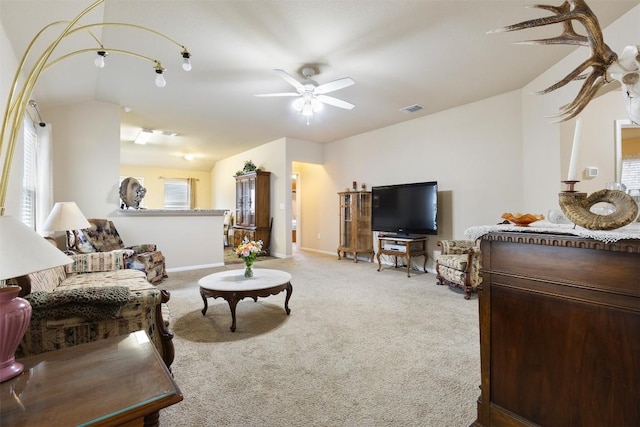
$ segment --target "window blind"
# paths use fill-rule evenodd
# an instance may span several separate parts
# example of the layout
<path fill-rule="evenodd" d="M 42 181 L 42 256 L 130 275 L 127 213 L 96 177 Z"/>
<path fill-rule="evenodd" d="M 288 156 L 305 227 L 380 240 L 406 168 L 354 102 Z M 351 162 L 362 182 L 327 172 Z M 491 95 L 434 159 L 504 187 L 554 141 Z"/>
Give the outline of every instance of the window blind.
<path fill-rule="evenodd" d="M 190 209 L 191 201 L 191 191 L 188 179 L 165 179 L 164 186 L 164 209 L 186 210 Z"/>
<path fill-rule="evenodd" d="M 628 190 L 640 190 L 640 154 L 637 155 L 626 157 L 622 159 L 622 163 L 621 182 L 624 183 Z"/>
<path fill-rule="evenodd" d="M 36 151 L 37 137 L 33 123 L 29 120 L 25 119 L 23 123 L 24 146 L 23 161 L 22 204 L 21 209 L 21 221 L 35 231 L 36 185 Z"/>

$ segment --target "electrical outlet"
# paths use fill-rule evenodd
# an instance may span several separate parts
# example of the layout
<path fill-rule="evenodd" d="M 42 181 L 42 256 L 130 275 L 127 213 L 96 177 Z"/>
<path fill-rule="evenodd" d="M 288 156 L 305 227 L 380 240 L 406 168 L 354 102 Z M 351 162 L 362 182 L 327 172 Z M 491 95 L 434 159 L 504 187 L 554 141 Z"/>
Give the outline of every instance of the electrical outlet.
<path fill-rule="evenodd" d="M 320 233 L 317 234 L 317 239 L 320 239 L 321 237 Z"/>

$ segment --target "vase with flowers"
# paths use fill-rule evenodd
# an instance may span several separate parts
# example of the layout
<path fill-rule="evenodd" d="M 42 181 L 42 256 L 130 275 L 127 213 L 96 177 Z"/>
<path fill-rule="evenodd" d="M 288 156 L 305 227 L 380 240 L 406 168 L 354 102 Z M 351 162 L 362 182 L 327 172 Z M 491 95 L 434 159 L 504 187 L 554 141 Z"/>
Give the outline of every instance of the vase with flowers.
<path fill-rule="evenodd" d="M 252 266 L 256 259 L 259 254 L 262 253 L 263 242 L 261 240 L 257 241 L 251 241 L 245 237 L 240 245 L 236 249 L 236 253 L 239 258 L 243 259 L 245 266 L 244 276 L 248 278 L 253 277 L 253 273 Z"/>

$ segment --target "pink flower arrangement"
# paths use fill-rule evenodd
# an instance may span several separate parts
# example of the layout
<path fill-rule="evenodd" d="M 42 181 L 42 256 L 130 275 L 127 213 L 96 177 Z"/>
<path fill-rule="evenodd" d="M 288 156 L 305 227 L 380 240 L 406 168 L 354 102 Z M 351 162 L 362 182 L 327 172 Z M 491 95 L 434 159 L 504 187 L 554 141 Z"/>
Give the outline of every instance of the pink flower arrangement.
<path fill-rule="evenodd" d="M 246 265 L 251 266 L 256 258 L 262 251 L 263 243 L 261 240 L 257 241 L 249 241 L 246 237 L 242 243 L 236 249 L 236 253 L 238 257 L 243 259 Z"/>

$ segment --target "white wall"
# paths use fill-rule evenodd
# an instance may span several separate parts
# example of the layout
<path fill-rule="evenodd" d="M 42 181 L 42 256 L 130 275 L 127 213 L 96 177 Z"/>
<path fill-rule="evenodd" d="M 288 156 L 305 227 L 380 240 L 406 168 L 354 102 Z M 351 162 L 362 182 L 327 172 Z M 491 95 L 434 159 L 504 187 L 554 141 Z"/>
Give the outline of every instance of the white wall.
<path fill-rule="evenodd" d="M 323 237 L 318 243 L 317 249 L 335 252 L 338 245 L 338 191 L 351 186 L 352 181 L 366 184 L 368 188 L 379 185 L 431 181 L 438 181 L 439 189 L 438 236 L 430 236 L 428 247 L 434 251 L 438 239 L 463 238 L 465 229 L 473 225 L 497 223 L 501 221 L 500 216 L 505 211 L 519 210 L 522 203 L 522 179 L 521 116 L 519 91 L 503 95 L 328 144 L 325 148 L 325 167 L 330 180 L 323 186 L 321 199 L 327 203 L 322 208 L 326 215 L 322 215 L 319 231 Z"/>
<path fill-rule="evenodd" d="M 588 55 L 584 47 L 578 50 L 522 89 L 478 102 L 324 145 L 284 138 L 218 162 L 212 172 L 213 209 L 233 209 L 235 202 L 234 174 L 249 159 L 272 174 L 273 251 L 278 257 L 290 254 L 290 216 L 291 162 L 300 161 L 299 199 L 303 232 L 299 237 L 300 247 L 335 253 L 338 241 L 337 192 L 355 181 L 371 185 L 437 180 L 441 190 L 440 233 L 428 242 L 432 251 L 438 238 L 461 238 L 466 228 L 473 225 L 497 223 L 504 211 L 524 211 L 542 213 L 557 206 L 557 193 L 561 190 L 560 181 L 566 174 L 575 121 L 555 125 L 547 117 L 576 95 L 577 84 L 539 97 L 529 93 L 544 88 L 561 78 Z M 87 217 L 106 217 L 118 207 L 117 185 L 119 174 L 119 113 L 116 105 L 91 102 L 48 110 L 44 115 L 53 126 L 55 201 L 75 200 Z M 602 188 L 605 182 L 613 180 L 613 120 L 627 117 L 618 92 L 594 100 L 583 113 L 583 147 L 578 167 L 599 166 L 602 175 L 595 180 L 581 182 L 578 189 L 589 192 Z M 605 39 L 613 50 L 620 52 L 624 46 L 640 41 L 640 4 L 605 30 Z M 8 45 L 4 31 L 0 31 L 0 94 L 4 105 L 11 75 L 17 63 L 15 56 Z M 6 204 L 8 213 L 19 212 L 21 175 L 20 154 L 16 154 L 10 180 L 11 189 Z M 554 46 L 520 46 L 524 49 L 554 49 Z"/>
<path fill-rule="evenodd" d="M 301 232 L 299 236 L 299 247 L 328 253 L 337 253 L 339 228 L 338 219 L 338 193 L 354 181 L 368 186 L 437 180 L 439 184 L 440 197 L 439 216 L 440 234 L 429 239 L 429 250 L 434 250 L 440 238 L 462 238 L 466 228 L 480 224 L 493 224 L 501 221 L 500 216 L 504 211 L 518 211 L 522 204 L 521 96 L 518 90 L 510 93 L 440 113 L 431 115 L 320 146 L 302 141 L 288 140 L 285 164 L 280 140 L 265 145 L 217 163 L 213 171 L 214 179 L 229 177 L 249 158 L 265 170 L 277 170 L 286 174 L 284 180 L 272 182 L 272 215 L 274 219 L 274 252 L 282 254 L 284 245 L 290 245 L 290 187 L 291 162 L 295 161 L 300 178 L 298 194 L 300 209 Z M 233 204 L 235 189 L 226 191 L 224 201 L 218 188 L 215 203 Z M 287 215 L 279 208 L 281 203 L 289 206 Z"/>
<path fill-rule="evenodd" d="M 270 172 L 271 197 L 270 212 L 273 219 L 273 227 L 271 235 L 271 245 L 270 249 L 273 255 L 282 257 L 286 255 L 286 247 L 284 241 L 278 236 L 284 233 L 283 228 L 285 213 L 284 209 L 280 210 L 278 205 L 286 203 L 285 197 L 285 189 L 287 178 L 285 160 L 285 137 L 253 149 L 217 162 L 212 171 L 212 188 L 216 188 L 213 200 L 214 209 L 235 209 L 235 181 L 234 177 L 237 171 L 242 169 L 245 161 L 252 160 L 259 169 Z M 290 189 L 286 197 L 290 197 Z M 288 179 L 290 188 L 290 175 Z"/>
<path fill-rule="evenodd" d="M 12 47 L 7 38 L 3 27 L 0 24 L 0 107 L 3 110 L 2 117 L 4 121 L 4 110 L 16 69 L 18 65 L 18 61 Z M 8 189 L 4 208 L 6 209 L 5 214 L 20 218 L 21 212 L 22 181 L 23 169 L 23 151 L 18 146 L 14 152 L 8 183 Z M 2 143 L 2 148 L 0 152 L 0 163 L 4 169 L 7 147 Z M 23 140 L 20 132 L 19 141 Z"/>
<path fill-rule="evenodd" d="M 86 217 L 104 218 L 110 213 L 118 209 L 119 202 L 118 187 L 119 183 L 120 131 L 119 107 L 114 104 L 95 102 L 88 102 L 69 106 L 53 108 L 42 112 L 44 117 L 53 124 L 54 201 L 75 201 Z"/>
<path fill-rule="evenodd" d="M 291 255 L 291 178 L 293 161 L 313 162 L 318 163 L 322 162 L 322 146 L 316 143 L 288 138 L 282 138 L 253 149 L 217 162 L 212 171 L 212 188 L 215 188 L 212 200 L 215 209 L 235 209 L 235 181 L 233 177 L 237 171 L 242 169 L 246 160 L 252 160 L 260 170 L 271 171 L 270 190 L 270 206 L 273 225 L 271 236 L 271 251 L 274 256 L 283 257 Z"/>
<path fill-rule="evenodd" d="M 223 219 L 222 212 L 205 215 L 183 215 L 179 213 L 175 215 L 139 215 L 116 214 L 109 216 L 126 246 L 155 243 L 158 249 L 162 252 L 166 259 L 166 267 L 169 272 L 190 269 L 224 266 L 223 243 L 222 237 Z"/>

